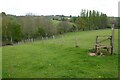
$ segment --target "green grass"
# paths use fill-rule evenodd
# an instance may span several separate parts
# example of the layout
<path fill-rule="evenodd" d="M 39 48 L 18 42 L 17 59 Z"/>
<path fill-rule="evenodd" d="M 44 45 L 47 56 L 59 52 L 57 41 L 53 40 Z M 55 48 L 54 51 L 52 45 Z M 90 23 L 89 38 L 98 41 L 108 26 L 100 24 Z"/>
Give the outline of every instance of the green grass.
<path fill-rule="evenodd" d="M 56 28 L 58 26 L 60 22 L 61 22 L 63 21 L 53 20 L 52 21 L 53 24 Z M 76 25 L 75 24 L 71 22 L 67 22 L 72 26 L 72 25 Z"/>
<path fill-rule="evenodd" d="M 3 75 L 2 73 L 3 78 L 113 78 L 118 77 L 118 54 L 117 56 L 118 50 L 118 30 L 115 30 L 115 51 L 116 55 L 108 56 L 96 56 L 92 57 L 88 55 L 89 51 L 89 48 L 93 48 L 95 41 L 96 35 L 105 35 L 110 34 L 111 31 L 109 30 L 95 30 L 93 31 L 75 32 L 64 34 L 62 39 L 61 35 L 56 39 L 45 40 L 43 41 L 39 41 L 23 44 L 13 46 L 9 46 L 3 47 L 3 52 L 2 56 L 3 60 Z M 76 40 L 77 38 L 79 47 L 77 49 L 75 46 L 75 38 Z"/>

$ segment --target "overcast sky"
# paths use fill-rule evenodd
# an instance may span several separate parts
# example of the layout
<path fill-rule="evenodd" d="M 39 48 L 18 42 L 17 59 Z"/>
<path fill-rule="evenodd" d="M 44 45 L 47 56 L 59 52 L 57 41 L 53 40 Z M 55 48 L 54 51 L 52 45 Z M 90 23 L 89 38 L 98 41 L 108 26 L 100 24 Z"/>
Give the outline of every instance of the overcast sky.
<path fill-rule="evenodd" d="M 71 15 L 76 16 L 80 14 L 81 9 L 95 10 L 105 13 L 109 16 L 113 16 L 117 17 L 118 15 L 118 3 L 120 0 L 0 0 L 0 12 L 4 12 L 8 14 L 21 15 L 25 15 L 27 13 L 33 13 L 37 15 L 59 15 L 63 14 L 64 15 L 69 15 L 67 16 Z"/>

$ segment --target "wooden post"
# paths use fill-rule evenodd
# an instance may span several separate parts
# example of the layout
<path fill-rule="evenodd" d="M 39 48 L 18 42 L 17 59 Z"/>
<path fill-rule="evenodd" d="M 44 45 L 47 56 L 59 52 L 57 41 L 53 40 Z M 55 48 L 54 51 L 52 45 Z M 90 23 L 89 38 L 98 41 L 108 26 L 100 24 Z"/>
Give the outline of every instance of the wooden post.
<path fill-rule="evenodd" d="M 98 52 L 97 48 L 98 42 L 98 36 L 96 36 L 96 40 L 95 49 L 96 54 Z"/>
<path fill-rule="evenodd" d="M 96 44 L 98 44 L 98 36 L 96 36 Z"/>
<path fill-rule="evenodd" d="M 111 56 L 113 53 L 113 46 L 112 39 L 112 35 L 111 34 L 110 39 L 111 51 Z"/>
<path fill-rule="evenodd" d="M 11 35 L 11 44 L 13 42 L 12 37 Z"/>
<path fill-rule="evenodd" d="M 114 24 L 112 24 L 112 55 L 114 52 Z"/>

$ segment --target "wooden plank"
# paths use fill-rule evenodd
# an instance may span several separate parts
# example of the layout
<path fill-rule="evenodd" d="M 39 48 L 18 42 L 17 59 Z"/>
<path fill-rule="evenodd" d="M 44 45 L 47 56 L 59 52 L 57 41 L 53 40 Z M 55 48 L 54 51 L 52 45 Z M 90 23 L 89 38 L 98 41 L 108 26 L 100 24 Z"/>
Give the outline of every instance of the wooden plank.
<path fill-rule="evenodd" d="M 110 35 L 98 35 L 98 37 L 110 37 Z"/>

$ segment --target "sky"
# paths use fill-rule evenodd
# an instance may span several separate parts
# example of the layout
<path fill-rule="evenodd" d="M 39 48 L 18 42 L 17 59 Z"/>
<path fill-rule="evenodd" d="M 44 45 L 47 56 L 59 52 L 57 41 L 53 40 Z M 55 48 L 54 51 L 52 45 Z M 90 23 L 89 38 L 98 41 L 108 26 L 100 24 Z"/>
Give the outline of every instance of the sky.
<path fill-rule="evenodd" d="M 118 16 L 118 3 L 120 0 L 0 0 L 0 12 L 5 12 L 6 14 L 21 15 L 26 15 L 26 13 L 32 13 L 36 15 L 63 15 L 70 16 L 68 15 L 76 16 L 80 15 L 81 8 L 82 9 L 95 10 L 101 12 L 102 12 L 108 15 L 109 16 L 119 17 Z"/>

